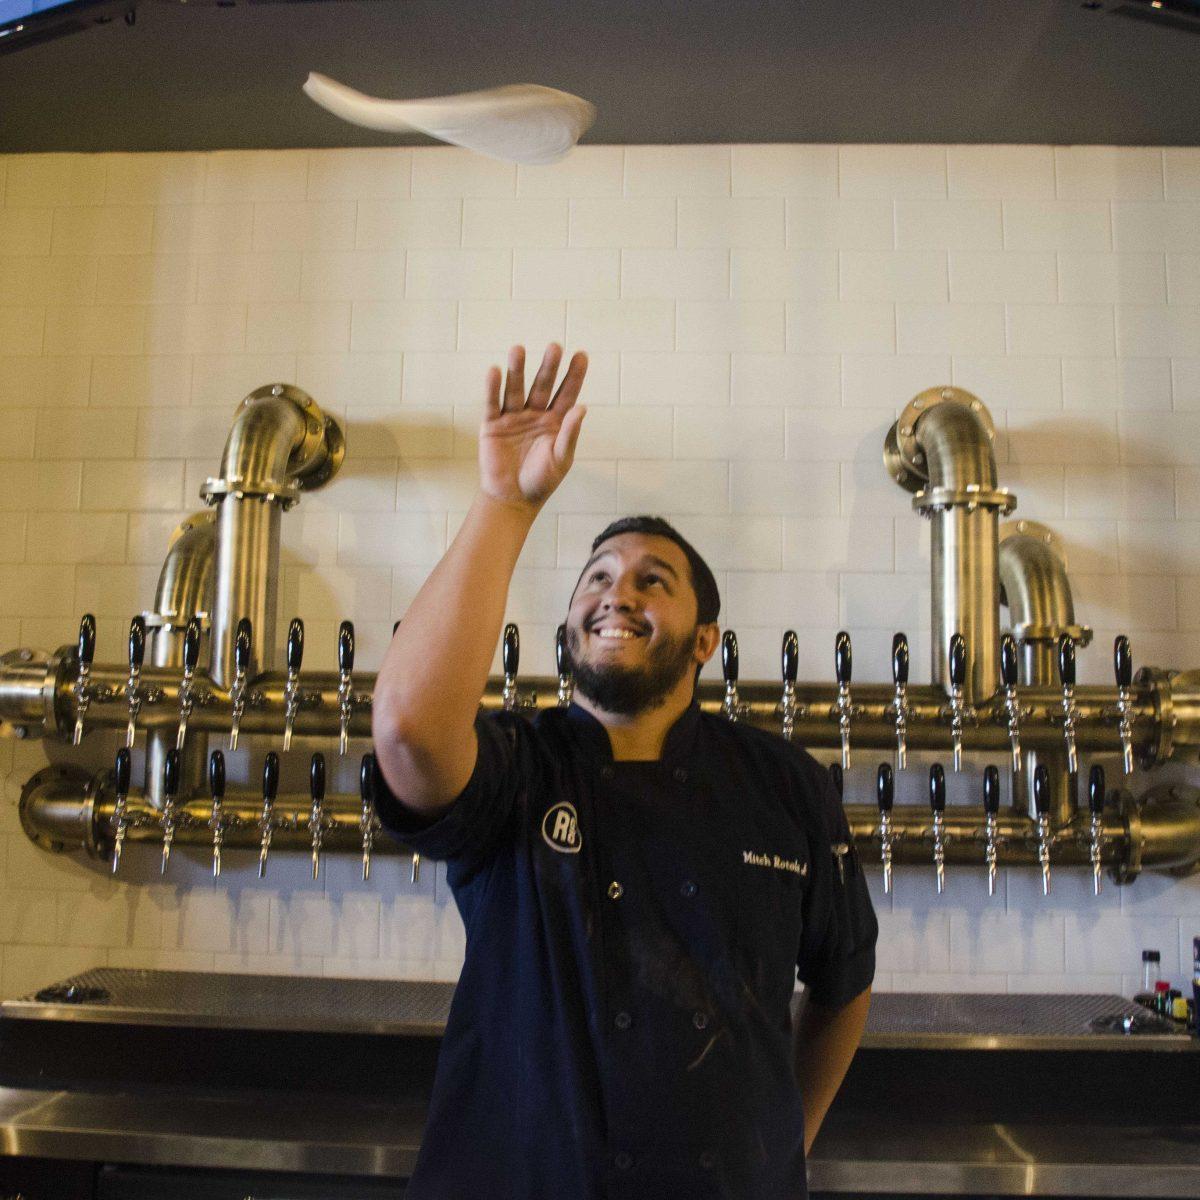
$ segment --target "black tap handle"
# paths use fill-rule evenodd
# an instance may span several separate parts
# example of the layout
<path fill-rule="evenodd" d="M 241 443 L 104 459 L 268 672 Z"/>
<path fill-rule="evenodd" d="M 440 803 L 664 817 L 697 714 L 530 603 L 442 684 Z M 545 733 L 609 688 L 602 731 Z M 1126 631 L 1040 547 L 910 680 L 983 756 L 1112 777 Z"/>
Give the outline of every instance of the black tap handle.
<path fill-rule="evenodd" d="M 566 676 L 570 670 L 565 623 L 557 626 L 555 641 L 555 655 L 556 669 L 559 676 Z"/>
<path fill-rule="evenodd" d="M 724 679 L 727 684 L 737 684 L 739 671 L 739 658 L 737 636 L 733 629 L 727 629 L 723 635 L 722 640 L 722 667 Z"/>
<path fill-rule="evenodd" d="M 320 802 L 324 800 L 326 784 L 326 767 L 324 755 L 316 751 L 312 756 L 310 767 L 310 795 L 315 802 Z"/>
<path fill-rule="evenodd" d="M 183 650 L 183 662 L 185 670 L 190 672 L 195 670 L 199 661 L 201 634 L 201 626 L 198 618 L 193 616 L 188 621 L 184 631 Z"/>
<path fill-rule="evenodd" d="M 885 813 L 892 811 L 894 797 L 894 777 L 892 767 L 886 762 L 880 764 L 877 770 L 877 801 L 880 812 Z"/>
<path fill-rule="evenodd" d="M 798 677 L 798 636 L 794 630 L 787 630 L 783 637 L 781 652 L 781 667 L 783 682 L 794 685 Z"/>
<path fill-rule="evenodd" d="M 90 667 L 94 658 L 96 638 L 96 620 L 93 614 L 87 613 L 81 619 L 78 636 L 78 656 L 80 665 Z"/>
<path fill-rule="evenodd" d="M 146 624 L 144 618 L 139 615 L 133 617 L 130 624 L 128 646 L 129 663 L 131 670 L 140 670 L 144 661 L 146 634 Z"/>
<path fill-rule="evenodd" d="M 1035 769 L 1034 778 L 1034 790 L 1035 810 L 1039 816 L 1044 816 L 1049 812 L 1050 802 L 1050 789 L 1048 771 L 1044 765 L 1040 765 Z"/>
<path fill-rule="evenodd" d="M 304 625 L 302 619 L 296 617 L 291 620 L 288 631 L 286 646 L 286 665 L 289 672 L 295 673 L 300 671 L 302 663 L 304 647 Z"/>
<path fill-rule="evenodd" d="M 997 815 L 1000 805 L 1000 777 L 998 767 L 989 764 L 985 769 L 983 779 L 983 805 L 985 813 L 989 815 Z"/>
<path fill-rule="evenodd" d="M 355 654 L 355 631 L 353 623 L 347 620 L 342 622 L 339 627 L 338 638 L 338 665 L 341 672 L 348 673 L 353 670 Z"/>
<path fill-rule="evenodd" d="M 1105 802 L 1106 784 L 1104 768 L 1099 765 L 1093 765 L 1090 771 L 1089 780 L 1089 810 L 1092 815 L 1098 816 L 1102 814 Z"/>
<path fill-rule="evenodd" d="M 1001 673 L 1003 684 L 1009 688 L 1016 687 L 1018 680 L 1018 661 L 1016 641 L 1012 634 L 1006 633 L 1001 636 L 1000 645 Z"/>
<path fill-rule="evenodd" d="M 171 747 L 166 753 L 163 765 L 163 790 L 165 795 L 174 798 L 178 793 L 180 774 L 180 757 L 178 749 Z"/>
<path fill-rule="evenodd" d="M 949 675 L 951 683 L 955 688 L 962 688 L 966 682 L 967 651 L 965 639 L 961 633 L 956 632 L 951 637 L 949 642 L 948 659 Z"/>
<path fill-rule="evenodd" d="M 363 755 L 360 766 L 360 796 L 364 803 L 372 803 L 374 799 L 374 782 L 375 760 L 372 754 L 368 753 Z"/>
<path fill-rule="evenodd" d="M 907 685 L 909 677 L 910 659 L 909 643 L 905 633 L 899 632 L 893 636 L 892 651 L 892 669 L 893 681 L 895 685 Z"/>
<path fill-rule="evenodd" d="M 211 752 L 209 761 L 208 776 L 210 794 L 214 800 L 222 799 L 225 793 L 226 781 L 226 771 L 224 754 L 218 749 Z"/>
<path fill-rule="evenodd" d="M 1074 687 L 1076 680 L 1076 656 L 1074 639 L 1068 634 L 1063 633 L 1058 640 L 1058 658 L 1060 681 L 1064 687 Z"/>
<path fill-rule="evenodd" d="M 839 799 L 844 796 L 844 773 L 840 763 L 834 762 L 828 768 L 829 775 Z"/>
<path fill-rule="evenodd" d="M 252 624 L 249 618 L 242 617 L 239 621 L 236 629 L 233 648 L 235 671 L 244 674 L 248 672 L 250 664 L 252 649 Z"/>
<path fill-rule="evenodd" d="M 936 813 L 944 812 L 946 804 L 946 797 L 945 774 L 942 765 L 935 763 L 930 767 L 929 786 L 931 810 Z"/>
<path fill-rule="evenodd" d="M 505 676 L 515 678 L 518 672 L 520 648 L 519 630 L 517 625 L 510 622 L 504 626 L 502 638 L 502 665 Z"/>
<path fill-rule="evenodd" d="M 1131 687 L 1132 677 L 1132 663 L 1129 638 L 1124 635 L 1118 635 L 1114 641 L 1114 669 L 1117 687 L 1125 689 Z"/>
<path fill-rule="evenodd" d="M 262 783 L 264 800 L 274 801 L 277 794 L 279 778 L 279 757 L 275 751 L 269 751 L 264 758 L 263 779 Z"/>
<path fill-rule="evenodd" d="M 841 684 L 850 684 L 852 676 L 852 647 L 850 634 L 844 630 L 838 632 L 835 639 L 835 671 L 837 682 Z"/>
<path fill-rule="evenodd" d="M 131 756 L 128 748 L 123 746 L 117 751 L 114 767 L 114 788 L 116 793 L 120 795 L 126 795 L 129 790 L 131 778 Z"/>

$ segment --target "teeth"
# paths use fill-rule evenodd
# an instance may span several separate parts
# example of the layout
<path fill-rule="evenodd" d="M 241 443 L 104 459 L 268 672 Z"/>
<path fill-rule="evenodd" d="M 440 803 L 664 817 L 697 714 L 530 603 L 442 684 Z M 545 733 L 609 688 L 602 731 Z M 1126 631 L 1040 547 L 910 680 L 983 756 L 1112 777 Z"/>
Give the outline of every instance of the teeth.
<path fill-rule="evenodd" d="M 597 637 L 612 639 L 631 639 L 640 636 L 633 631 L 622 629 L 605 628 L 595 631 Z"/>

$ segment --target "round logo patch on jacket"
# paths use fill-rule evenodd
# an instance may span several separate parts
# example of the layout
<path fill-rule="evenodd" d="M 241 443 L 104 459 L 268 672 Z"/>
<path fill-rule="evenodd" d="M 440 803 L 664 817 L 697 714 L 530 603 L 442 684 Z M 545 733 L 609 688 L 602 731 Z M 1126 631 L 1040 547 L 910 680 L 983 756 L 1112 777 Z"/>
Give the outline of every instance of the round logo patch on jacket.
<path fill-rule="evenodd" d="M 562 853 L 578 853 L 581 848 L 581 838 L 576 810 L 571 803 L 563 801 L 552 806 L 545 814 L 542 825 L 542 836 L 551 848 Z"/>

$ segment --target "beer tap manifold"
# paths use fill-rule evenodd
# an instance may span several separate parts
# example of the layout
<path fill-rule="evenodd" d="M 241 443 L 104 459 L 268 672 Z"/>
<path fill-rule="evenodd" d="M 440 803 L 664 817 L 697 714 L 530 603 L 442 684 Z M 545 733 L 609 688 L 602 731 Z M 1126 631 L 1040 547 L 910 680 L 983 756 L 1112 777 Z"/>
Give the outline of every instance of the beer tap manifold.
<path fill-rule="evenodd" d="M 893 710 L 896 737 L 895 764 L 897 772 L 906 769 L 907 761 L 907 721 L 909 709 L 907 698 L 907 691 L 910 663 L 909 645 L 906 635 L 901 631 L 894 635 L 892 647 L 892 674 L 894 691 Z"/>
<path fill-rule="evenodd" d="M 312 756 L 310 766 L 310 792 L 312 804 L 310 812 L 311 854 L 312 879 L 316 880 L 319 876 L 320 856 L 322 844 L 324 817 L 323 809 L 326 783 L 326 768 L 324 755 L 316 751 Z"/>
<path fill-rule="evenodd" d="M 223 815 L 223 800 L 225 791 L 226 777 L 224 754 L 218 749 L 211 751 L 208 768 L 209 791 L 212 803 L 209 825 L 212 832 L 212 876 L 217 879 L 221 875 L 224 826 Z"/>
<path fill-rule="evenodd" d="M 343 756 L 347 753 L 349 738 L 349 726 L 353 711 L 354 699 L 352 688 L 352 675 L 355 653 L 355 631 L 351 621 L 343 621 L 339 627 L 338 640 L 338 662 L 339 674 L 338 697 L 339 719 L 339 754 Z"/>
<path fill-rule="evenodd" d="M 1072 775 L 1076 775 L 1078 768 L 1076 737 L 1077 706 L 1074 692 L 1076 677 L 1076 660 L 1075 643 L 1072 636 L 1064 633 L 1058 639 L 1058 658 L 1059 674 L 1062 687 L 1062 720 L 1063 734 L 1066 750 L 1068 772 Z"/>
<path fill-rule="evenodd" d="M 1116 710 L 1118 721 L 1118 730 L 1121 743 L 1123 774 L 1130 775 L 1133 767 L 1132 725 L 1131 713 L 1132 709 L 1131 687 L 1132 679 L 1132 662 L 1129 639 L 1124 635 L 1118 635 L 1114 641 L 1114 671 L 1117 689 Z"/>
<path fill-rule="evenodd" d="M 1103 767 L 1095 764 L 1091 769 L 1089 779 L 1089 859 L 1093 880 L 1094 894 L 1099 895 L 1101 891 L 1101 866 L 1102 850 L 1104 841 L 1102 820 L 1105 800 L 1105 775 Z"/>
<path fill-rule="evenodd" d="M 781 670 L 783 685 L 782 695 L 778 707 L 781 723 L 781 734 L 785 740 L 791 741 L 798 710 L 796 698 L 796 686 L 798 671 L 799 648 L 797 635 L 794 630 L 787 630 L 783 637 L 781 651 Z"/>
<path fill-rule="evenodd" d="M 1036 820 L 1037 854 L 1042 879 L 1043 895 L 1050 895 L 1050 850 L 1051 836 L 1049 812 L 1050 804 L 1050 783 L 1047 768 L 1043 765 L 1037 765 L 1034 774 L 1034 792 Z"/>
<path fill-rule="evenodd" d="M 81 742 L 85 718 L 91 699 L 90 676 L 94 656 L 96 639 L 96 619 L 91 613 L 84 615 L 80 623 L 77 642 L 78 674 L 74 688 L 76 704 L 76 716 L 71 744 L 78 746 Z"/>
<path fill-rule="evenodd" d="M 129 674 L 125 687 L 128 715 L 125 744 L 127 748 L 132 748 L 135 742 L 136 724 L 143 699 L 140 684 L 141 671 L 144 661 L 146 634 L 146 624 L 143 617 L 136 616 L 131 619 L 128 643 Z"/>
<path fill-rule="evenodd" d="M 516 624 L 510 622 L 505 625 L 502 634 L 502 646 L 501 650 L 503 675 L 502 705 L 504 710 L 510 712 L 515 710 L 518 704 L 517 681 L 520 650 L 519 630 Z"/>
<path fill-rule="evenodd" d="M 573 697 L 573 685 L 566 634 L 566 624 L 561 624 L 557 627 L 555 639 L 555 657 L 557 676 L 557 689 L 556 700 L 559 707 L 565 708 L 571 704 Z"/>
<path fill-rule="evenodd" d="M 1022 760 L 1020 726 L 1021 722 L 1021 708 L 1018 693 L 1018 662 L 1016 639 L 1011 634 L 1006 633 L 1001 637 L 1000 646 L 1001 673 L 1004 693 L 1004 707 L 1012 758 L 1012 770 L 1015 775 L 1021 771 Z"/>
<path fill-rule="evenodd" d="M 989 896 L 994 895 L 997 872 L 997 849 L 998 841 L 997 820 L 1000 804 L 1000 781 L 999 770 L 993 765 L 989 764 L 985 769 L 983 779 L 983 804 L 985 819 L 985 863 L 987 870 L 988 892 Z"/>
<path fill-rule="evenodd" d="M 892 878 L 892 851 L 893 837 L 891 819 L 894 797 L 894 785 L 892 767 L 886 763 L 881 763 L 877 770 L 876 789 L 877 803 L 879 811 L 879 832 L 884 894 L 890 893 Z"/>
<path fill-rule="evenodd" d="M 962 770 L 962 750 L 964 723 L 966 708 L 964 700 L 964 688 L 966 677 L 967 649 L 965 640 L 960 633 L 954 633 L 950 639 L 948 652 L 949 708 L 951 728 L 953 770 L 957 773 Z"/>
<path fill-rule="evenodd" d="M 258 867 L 258 877 L 263 879 L 272 839 L 274 817 L 273 810 L 278 788 L 279 776 L 279 757 L 273 750 L 265 755 L 262 782 L 263 805 L 259 822 L 260 844 Z"/>
<path fill-rule="evenodd" d="M 944 769 L 940 764 L 933 764 L 930 769 L 929 784 L 930 805 L 932 813 L 933 858 L 936 875 L 936 890 L 939 895 L 943 893 L 945 884 L 945 848 L 944 817 L 946 802 L 946 789 Z"/>
<path fill-rule="evenodd" d="M 252 622 L 244 617 L 239 620 L 236 629 L 233 648 L 234 678 L 230 691 L 231 707 L 231 720 L 228 745 L 230 750 L 237 750 L 241 723 L 245 709 L 247 680 L 252 654 Z"/>
<path fill-rule="evenodd" d="M 852 675 L 852 648 L 850 634 L 844 630 L 837 633 L 835 641 L 835 673 L 837 681 L 837 695 L 834 711 L 838 721 L 841 749 L 841 765 L 844 770 L 850 767 L 850 743 L 852 707 L 850 687 Z"/>
<path fill-rule="evenodd" d="M 282 747 L 285 752 L 290 750 L 293 734 L 294 723 L 300 700 L 299 678 L 302 664 L 304 647 L 304 624 L 300 618 L 293 618 L 289 626 L 286 645 L 286 661 L 287 671 L 285 689 L 285 711 Z"/>
<path fill-rule="evenodd" d="M 175 833 L 176 821 L 176 812 L 175 807 L 179 789 L 180 775 L 180 751 L 173 746 L 165 753 L 163 769 L 162 847 L 161 852 L 160 875 L 164 875 L 169 861 Z"/>
<path fill-rule="evenodd" d="M 366 753 L 360 762 L 360 794 L 361 806 L 360 823 L 362 866 L 362 881 L 369 881 L 376 819 L 374 800 L 374 756 Z"/>
<path fill-rule="evenodd" d="M 195 702 L 193 691 L 195 673 L 199 660 L 201 637 L 201 627 L 199 621 L 195 616 L 188 620 L 185 630 L 183 642 L 183 673 L 179 689 L 179 720 L 175 748 L 180 751 L 184 748 L 188 726 Z"/>
<path fill-rule="evenodd" d="M 722 704 L 723 715 L 730 721 L 737 721 L 740 709 L 740 702 L 738 692 L 739 658 L 736 633 L 732 630 L 726 630 L 722 638 L 722 667 L 724 682 L 724 696 Z"/>
<path fill-rule="evenodd" d="M 126 808 L 131 776 L 131 755 L 128 747 L 122 747 L 117 751 L 114 769 L 114 785 L 115 797 L 113 818 L 114 836 L 111 871 L 114 876 L 118 872 L 127 826 Z"/>

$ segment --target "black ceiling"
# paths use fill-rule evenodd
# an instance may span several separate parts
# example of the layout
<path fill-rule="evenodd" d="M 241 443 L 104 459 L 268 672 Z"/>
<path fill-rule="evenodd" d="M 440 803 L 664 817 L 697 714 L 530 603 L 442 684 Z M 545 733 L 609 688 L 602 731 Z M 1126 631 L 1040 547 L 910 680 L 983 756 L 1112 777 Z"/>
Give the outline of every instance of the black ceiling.
<path fill-rule="evenodd" d="M 598 105 L 598 119 L 585 140 L 600 143 L 777 142 L 986 142 L 1196 144 L 1200 37 L 1176 18 L 1170 25 L 1125 19 L 1116 0 L 1092 7 L 1077 0 L 559 0 L 338 0 L 217 6 L 144 0 L 131 27 L 119 21 L 0 56 L 0 151 L 91 151 L 392 145 L 396 139 L 346 125 L 315 106 L 299 89 L 310 68 L 371 93 L 401 98 L 456 92 L 515 82 L 537 82 L 576 92 Z"/>

